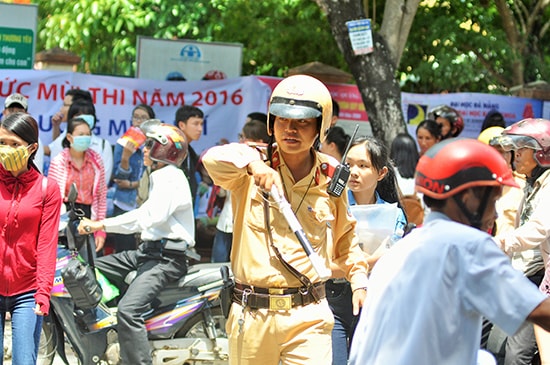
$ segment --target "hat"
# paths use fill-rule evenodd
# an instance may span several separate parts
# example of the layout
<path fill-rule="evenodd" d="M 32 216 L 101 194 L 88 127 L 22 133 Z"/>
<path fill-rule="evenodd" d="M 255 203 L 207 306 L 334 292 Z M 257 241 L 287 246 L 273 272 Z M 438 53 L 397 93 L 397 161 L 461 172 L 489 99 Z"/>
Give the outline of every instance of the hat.
<path fill-rule="evenodd" d="M 166 77 L 167 82 L 168 81 L 186 81 L 186 78 L 180 72 L 176 71 L 172 71 L 171 73 L 170 71 Z"/>
<path fill-rule="evenodd" d="M 28 102 L 27 98 L 22 95 L 18 93 L 15 93 L 8 96 L 5 101 L 5 107 L 6 109 L 13 106 L 13 104 L 19 104 L 26 111 L 28 108 Z"/>
<path fill-rule="evenodd" d="M 202 80 L 220 80 L 225 79 L 228 77 L 227 76 L 223 71 L 217 70 L 210 70 L 203 76 Z"/>

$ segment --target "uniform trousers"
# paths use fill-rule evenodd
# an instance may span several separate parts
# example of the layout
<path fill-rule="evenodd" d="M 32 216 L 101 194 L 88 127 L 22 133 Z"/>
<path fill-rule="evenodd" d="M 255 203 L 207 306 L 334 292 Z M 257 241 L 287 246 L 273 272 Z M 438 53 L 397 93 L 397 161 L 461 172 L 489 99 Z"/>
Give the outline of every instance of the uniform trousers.
<path fill-rule="evenodd" d="M 233 303 L 226 327 L 229 338 L 229 345 L 230 365 L 312 365 L 330 365 L 332 361 L 331 336 L 334 320 L 326 299 L 322 299 L 319 303 L 313 303 L 303 306 L 298 306 L 287 310 L 277 311 L 266 309 L 257 309 L 243 308 L 239 303 Z"/>

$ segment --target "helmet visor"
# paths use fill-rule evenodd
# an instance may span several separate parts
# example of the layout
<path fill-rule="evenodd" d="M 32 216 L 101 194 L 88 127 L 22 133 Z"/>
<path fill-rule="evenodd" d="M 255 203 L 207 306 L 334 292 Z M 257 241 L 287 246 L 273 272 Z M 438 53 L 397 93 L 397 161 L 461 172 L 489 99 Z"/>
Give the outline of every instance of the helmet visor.
<path fill-rule="evenodd" d="M 497 137 L 495 141 L 492 140 L 490 144 L 493 145 L 499 145 L 506 151 L 518 150 L 522 148 L 529 148 L 535 150 L 539 150 L 542 148 L 534 138 L 528 136 L 516 135 L 504 135 Z"/>
<path fill-rule="evenodd" d="M 300 119 L 317 118 L 322 115 L 322 108 L 319 104 L 312 101 L 290 99 L 279 97 L 273 97 L 269 109 L 270 114 L 284 118 L 293 119 Z"/>

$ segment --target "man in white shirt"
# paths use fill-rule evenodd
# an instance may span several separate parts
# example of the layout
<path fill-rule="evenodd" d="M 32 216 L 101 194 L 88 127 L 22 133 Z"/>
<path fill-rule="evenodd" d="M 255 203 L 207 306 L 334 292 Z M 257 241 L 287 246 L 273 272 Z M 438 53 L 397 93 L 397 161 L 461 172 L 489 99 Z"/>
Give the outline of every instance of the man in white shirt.
<path fill-rule="evenodd" d="M 353 340 L 349 364 L 387 365 L 424 364 L 475 365 L 480 344 L 482 317 L 486 318 L 510 334 L 514 334 L 526 319 L 546 329 L 550 329 L 550 301 L 520 272 L 512 267 L 507 257 L 494 242 L 487 230 L 493 226 L 495 217 L 495 203 L 502 191 L 502 186 L 517 186 L 510 169 L 497 151 L 479 141 L 470 139 L 449 139 L 435 145 L 422 156 L 416 168 L 416 186 L 418 191 L 424 194 L 424 201 L 432 209 L 422 227 L 415 229 L 390 249 L 377 263 L 370 278 L 366 302 Z"/>
<path fill-rule="evenodd" d="M 128 287 L 118 306 L 117 316 L 118 322 L 118 337 L 120 345 L 122 364 L 129 365 L 151 365 L 152 361 L 146 328 L 142 319 L 143 311 L 167 283 L 178 279 L 188 271 L 184 256 L 186 250 L 194 245 L 194 218 L 190 191 L 187 179 L 179 167 L 187 154 L 187 143 L 184 135 L 177 127 L 160 123 L 157 119 L 141 125 L 147 138 L 144 149 L 144 165 L 152 168 L 150 179 L 151 188 L 148 199 L 138 208 L 118 216 L 98 221 L 83 220 L 79 226 L 79 233 L 87 234 L 103 229 L 107 232 L 126 234 L 140 232 L 142 243 L 137 250 L 125 251 L 96 259 L 96 265 L 109 280 L 119 288 L 127 285 L 123 282 L 129 272 L 137 270 L 137 276 Z"/>

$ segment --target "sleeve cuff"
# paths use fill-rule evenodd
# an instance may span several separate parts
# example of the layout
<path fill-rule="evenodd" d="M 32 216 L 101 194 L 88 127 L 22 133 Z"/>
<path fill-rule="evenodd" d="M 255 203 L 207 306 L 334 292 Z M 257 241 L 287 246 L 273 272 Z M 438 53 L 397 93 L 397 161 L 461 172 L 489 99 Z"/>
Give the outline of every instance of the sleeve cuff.
<path fill-rule="evenodd" d="M 107 235 L 105 231 L 98 231 L 94 233 L 94 237 L 99 237 L 106 238 Z"/>
<path fill-rule="evenodd" d="M 34 297 L 35 299 L 36 304 L 40 305 L 40 309 L 46 316 L 49 312 L 50 304 L 49 297 L 45 295 L 36 293 Z"/>

